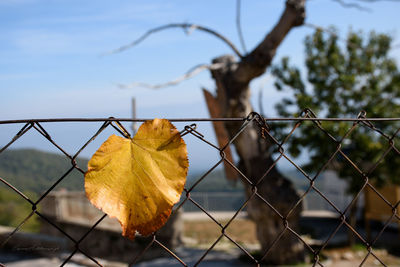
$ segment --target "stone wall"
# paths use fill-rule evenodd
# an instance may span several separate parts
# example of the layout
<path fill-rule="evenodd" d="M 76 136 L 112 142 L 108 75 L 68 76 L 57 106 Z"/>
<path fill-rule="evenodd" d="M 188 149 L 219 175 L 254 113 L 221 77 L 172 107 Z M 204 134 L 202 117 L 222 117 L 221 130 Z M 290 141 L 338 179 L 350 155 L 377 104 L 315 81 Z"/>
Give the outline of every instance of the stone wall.
<path fill-rule="evenodd" d="M 83 192 L 54 191 L 50 193 L 41 203 L 40 211 L 73 238 L 78 241 L 104 214 L 90 203 Z M 152 238 L 137 236 L 134 241 L 127 239 L 121 235 L 121 228 L 119 223 L 116 219 L 107 217 L 80 243 L 79 248 L 92 256 L 112 260 L 129 262 L 148 245 Z M 177 212 L 172 215 L 164 227 L 157 232 L 157 240 L 169 248 L 173 249 L 182 244 L 182 235 L 183 223 L 181 217 L 181 213 Z M 74 243 L 53 226 L 43 221 L 41 228 L 41 233 L 47 234 L 52 236 L 65 237 L 67 240 L 67 249 L 72 251 L 75 247 Z M 147 253 L 145 253 L 141 259 L 149 259 L 169 254 L 157 244 L 153 244 Z"/>

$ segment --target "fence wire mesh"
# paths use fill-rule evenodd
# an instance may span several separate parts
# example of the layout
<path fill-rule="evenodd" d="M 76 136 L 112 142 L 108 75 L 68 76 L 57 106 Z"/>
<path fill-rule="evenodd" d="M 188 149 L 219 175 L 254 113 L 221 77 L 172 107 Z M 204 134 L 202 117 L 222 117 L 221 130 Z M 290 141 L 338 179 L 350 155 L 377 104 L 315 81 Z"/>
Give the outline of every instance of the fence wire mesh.
<path fill-rule="evenodd" d="M 399 136 L 400 126 L 400 118 L 367 118 L 363 112 L 356 118 L 318 118 L 308 109 L 300 118 L 265 118 L 255 112 L 244 118 L 194 119 L 170 119 L 173 121 L 186 124 L 181 130 L 181 135 L 196 139 L 219 154 L 219 160 L 193 183 L 190 187 L 186 186 L 182 195 L 181 201 L 174 209 L 173 213 L 177 213 L 188 202 L 195 206 L 213 222 L 219 230 L 219 235 L 213 243 L 203 250 L 199 257 L 191 265 L 196 266 L 203 262 L 210 253 L 222 239 L 226 239 L 244 255 L 249 263 L 259 266 L 268 258 L 271 252 L 277 246 L 284 235 L 290 235 L 300 241 L 310 256 L 309 266 L 326 266 L 322 254 L 331 241 L 342 227 L 350 231 L 363 246 L 366 253 L 358 264 L 364 266 L 368 259 L 372 258 L 382 266 L 388 265 L 375 251 L 375 245 L 382 235 L 392 223 L 400 224 L 399 199 L 390 202 L 370 179 L 371 175 L 388 156 L 400 158 L 400 148 L 394 143 Z M 26 222 L 37 216 L 44 223 L 72 242 L 74 249 L 64 256 L 61 266 L 69 263 L 76 253 L 84 255 L 94 266 L 102 266 L 101 261 L 81 246 L 85 239 L 96 239 L 96 235 L 91 234 L 106 217 L 105 213 L 83 233 L 78 238 L 70 234 L 60 224 L 40 210 L 41 203 L 62 181 L 69 179 L 71 172 L 77 171 L 84 175 L 85 169 L 76 162 L 79 155 L 104 131 L 110 128 L 118 134 L 126 137 L 130 137 L 125 125 L 132 122 L 141 122 L 145 120 L 111 118 L 87 119 L 82 118 L 65 119 L 17 120 L 0 121 L 0 125 L 22 125 L 19 131 L 0 150 L 0 154 L 6 150 L 12 148 L 12 145 L 29 132 L 36 131 L 70 161 L 70 168 L 55 181 L 53 185 L 48 188 L 43 188 L 44 193 L 36 199 L 32 199 L 5 177 L 0 177 L 1 183 L 9 190 L 31 205 L 32 210 L 25 218 L 20 221 L 17 227 L 1 241 L 0 249 L 5 248 L 10 240 L 14 238 Z M 194 199 L 191 195 L 199 184 L 208 177 L 210 173 L 225 164 L 230 165 L 236 172 L 242 182 L 251 189 L 241 205 L 228 220 L 223 222 L 217 218 L 213 214 Z M 242 243 L 229 234 L 229 229 L 233 223 L 255 198 L 262 202 L 282 223 L 282 231 L 275 236 L 271 236 L 269 244 L 261 253 L 255 254 Z M 267 139 L 275 149 L 277 155 L 272 163 L 266 163 L 262 177 L 247 177 L 237 164 L 228 160 L 225 154 L 227 147 L 231 145 L 251 126 L 256 126 L 259 131 L 259 138 Z M 328 237 L 318 246 L 313 246 L 305 236 L 298 231 L 296 225 L 291 225 L 290 217 L 302 204 L 311 192 L 318 194 L 330 207 L 337 214 L 338 224 L 332 230 Z M 258 187 L 269 173 L 273 171 L 278 162 L 284 159 L 301 174 L 307 183 L 307 187 L 295 203 L 292 203 L 290 209 L 284 212 L 277 207 L 267 198 L 259 193 Z M 314 131 L 322 132 L 335 148 L 330 152 L 330 156 L 321 160 L 321 168 L 315 174 L 307 173 L 285 149 L 285 145 L 305 122 L 312 123 Z M 356 172 L 362 184 L 345 208 L 340 208 L 321 191 L 316 185 L 317 180 L 338 155 Z M 375 194 L 391 211 L 390 216 L 386 218 L 376 236 L 368 237 L 358 228 L 351 224 L 348 217 L 349 211 L 367 188 Z M 344 148 L 346 139 L 351 138 L 351 134 L 360 129 L 371 131 L 385 142 L 382 146 L 381 153 L 377 160 L 367 167 L 359 165 L 357 161 L 349 157 Z M 49 134 L 44 124 L 48 125 L 52 123 L 69 123 L 67 122 L 82 123 L 82 128 L 86 124 L 93 122 L 103 123 L 84 144 L 73 154 L 67 152 L 61 144 L 57 143 L 57 137 Z M 205 122 L 236 123 L 241 125 L 237 133 L 222 147 L 215 144 L 206 137 L 201 128 L 195 124 L 199 122 Z M 139 262 L 154 247 L 161 249 L 183 266 L 190 266 L 182 256 L 155 232 L 146 242 L 139 251 L 124 251 L 125 254 L 133 254 L 128 264 L 133 265 Z M 288 122 L 291 129 L 285 137 L 280 140 L 275 137 L 271 125 L 276 122 Z M 326 121 L 332 123 L 347 123 L 348 127 L 346 132 L 340 136 L 325 129 L 323 125 Z M 394 131 L 389 133 L 383 131 L 374 124 L 389 123 L 394 125 Z M 189 150 L 189 159 L 191 154 L 197 152 Z"/>

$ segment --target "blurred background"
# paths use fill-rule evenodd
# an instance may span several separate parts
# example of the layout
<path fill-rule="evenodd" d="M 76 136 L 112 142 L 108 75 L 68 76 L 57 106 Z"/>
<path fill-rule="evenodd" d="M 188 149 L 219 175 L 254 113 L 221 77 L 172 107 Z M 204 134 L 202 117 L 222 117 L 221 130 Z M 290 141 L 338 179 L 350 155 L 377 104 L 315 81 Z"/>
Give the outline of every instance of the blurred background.
<path fill-rule="evenodd" d="M 153 28 L 170 23 L 192 23 L 208 27 L 224 35 L 241 48 L 237 27 L 237 2 L 225 0 L 215 1 L 166 1 L 158 0 L 144 1 L 0 0 L 0 122 L 0 147 L 5 146 L 22 127 L 24 123 L 5 123 L 10 120 L 61 118 L 132 118 L 133 108 L 137 119 L 156 118 L 187 119 L 187 121 L 174 123 L 179 130 L 192 123 L 190 119 L 209 117 L 202 89 L 215 92 L 215 84 L 206 70 L 173 86 L 151 89 L 134 83 L 143 83 L 153 85 L 162 84 L 179 78 L 196 65 L 209 64 L 213 58 L 232 52 L 228 46 L 215 37 L 196 30 L 171 29 L 151 35 L 141 43 L 121 53 L 112 53 L 120 47 L 129 44 Z M 314 33 L 316 28 L 328 29 L 333 26 L 339 39 L 344 42 L 349 31 L 367 34 L 372 31 L 389 35 L 393 39 L 389 55 L 398 64 L 400 60 L 400 21 L 398 17 L 400 6 L 399 1 L 375 1 L 309 0 L 306 4 L 306 24 L 291 31 L 279 47 L 272 63 L 277 65 L 284 56 L 290 58 L 290 62 L 305 71 L 305 37 Z M 0 176 L 5 177 L 21 191 L 36 199 L 69 169 L 70 162 L 57 148 L 37 132 L 32 129 L 0 155 Z M 193 199 L 225 224 L 246 200 L 242 184 L 228 182 L 220 165 L 208 175 L 193 191 Z M 284 1 L 241 1 L 240 18 L 243 37 L 248 50 L 253 49 L 276 24 L 285 6 Z M 185 208 L 183 235 L 186 239 L 180 241 L 194 250 L 181 252 L 189 258 L 203 255 L 198 251 L 207 248 L 218 238 L 220 230 L 211 219 L 195 213 L 202 210 L 188 202 Z M 73 156 L 102 125 L 101 122 L 69 122 L 41 123 L 55 142 L 69 154 Z M 50 215 L 64 223 L 71 233 L 77 230 L 67 225 L 75 218 L 69 212 L 79 206 L 77 213 L 90 209 L 80 202 L 64 202 L 70 198 L 80 200 L 81 195 L 72 197 L 65 192 L 83 190 L 82 174 L 75 170 L 53 190 L 64 192 L 47 198 Z M 268 68 L 265 74 L 251 82 L 253 108 L 267 117 L 280 116 L 274 106 L 292 92 L 274 90 L 275 79 Z M 220 159 L 219 151 L 190 135 L 184 137 L 188 147 L 190 165 L 187 188 L 193 184 Z M 32 207 L 2 184 L 0 188 L 0 224 L 15 227 L 30 213 Z M 303 214 L 302 233 L 308 233 L 320 220 L 328 220 L 329 230 L 336 229 L 337 219 L 331 206 L 318 195 L 310 193 L 303 203 L 305 210 L 324 212 Z M 348 206 L 353 197 L 347 193 L 348 183 L 338 179 L 336 172 L 325 172 L 318 181 L 318 186 L 341 210 Z M 259 250 L 255 225 L 243 213 L 230 229 L 232 235 L 250 250 Z M 297 192 L 307 191 L 309 182 L 289 161 L 281 160 L 277 165 L 295 185 Z M 115 131 L 110 126 L 79 154 L 78 165 L 85 170 L 87 161 L 106 138 Z M 197 129 L 210 143 L 217 144 L 211 122 L 197 122 Z M 54 235 L 43 228 L 37 220 L 29 220 L 22 230 Z M 221 258 L 226 261 L 236 259 L 239 255 L 223 242 L 221 249 L 229 251 Z M 329 231 L 322 231 L 308 237 L 317 245 L 329 235 Z M 0 263 L 13 257 L 20 257 L 19 251 L 7 254 L 0 251 Z M 306 152 L 294 161 L 300 165 L 309 158 Z M 337 245 L 346 241 L 346 236 L 344 232 L 335 240 Z M 86 224 L 92 224 L 102 215 L 94 213 Z M 64 207 L 62 215 L 57 213 L 60 205 L 71 205 L 69 209 Z M 387 262 L 400 263 L 399 259 L 389 256 Z M 131 122 L 123 125 L 131 132 Z M 149 266 L 167 265 L 162 261 Z M 86 265 L 78 258 L 74 261 Z M 239 160 L 234 152 L 234 161 Z M 70 249 L 59 245 L 59 249 Z"/>

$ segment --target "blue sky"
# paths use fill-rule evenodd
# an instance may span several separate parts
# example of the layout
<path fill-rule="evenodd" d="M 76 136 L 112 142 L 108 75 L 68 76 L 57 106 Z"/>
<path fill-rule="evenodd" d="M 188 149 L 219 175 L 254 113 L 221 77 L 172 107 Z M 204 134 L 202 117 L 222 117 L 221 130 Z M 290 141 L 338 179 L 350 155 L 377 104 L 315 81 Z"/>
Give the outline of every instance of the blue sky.
<path fill-rule="evenodd" d="M 152 0 L 147 1 L 63 0 L 0 0 L 0 120 L 17 119 L 69 117 L 130 117 L 131 96 L 135 96 L 137 100 L 137 116 L 141 118 L 168 117 L 175 118 L 208 117 L 200 87 L 215 88 L 208 72 L 204 72 L 192 79 L 173 87 L 157 90 L 143 88 L 121 89 L 117 87 L 118 83 L 128 84 L 132 82 L 161 83 L 178 77 L 197 64 L 209 63 L 214 57 L 231 52 L 227 46 L 213 37 L 200 32 L 185 35 L 182 30 L 173 29 L 152 36 L 138 46 L 123 53 L 105 56 L 99 55 L 130 42 L 151 28 L 174 22 L 189 22 L 208 26 L 225 35 L 240 47 L 235 25 L 235 0 L 174 1 Z M 368 31 L 373 30 L 393 35 L 395 44 L 400 44 L 398 12 L 400 8 L 400 3 L 385 1 L 370 4 L 362 3 L 372 11 L 364 12 L 356 9 L 346 8 L 331 0 L 310 0 L 307 4 L 307 22 L 325 27 L 335 25 L 344 38 L 348 29 Z M 247 48 L 253 48 L 274 24 L 283 10 L 284 2 L 279 0 L 242 0 L 242 26 Z M 286 55 L 292 58 L 292 62 L 301 64 L 303 59 L 303 41 L 306 35 L 314 32 L 310 28 L 303 27 L 293 30 L 279 49 L 275 61 Z M 263 99 L 264 107 L 268 115 L 274 115 L 272 106 L 281 96 L 271 86 L 272 81 L 268 74 L 253 82 L 254 100 L 261 85 L 265 86 Z M 28 139 L 18 142 L 14 147 L 34 146 L 41 147 L 42 142 Z M 15 129 L 2 126 L 0 136 L 2 145 Z M 66 126 L 59 126 L 58 133 L 60 140 L 68 141 Z M 394 58 L 400 61 L 400 48 L 392 51 Z M 78 130 L 81 134 L 88 134 L 83 130 Z"/>

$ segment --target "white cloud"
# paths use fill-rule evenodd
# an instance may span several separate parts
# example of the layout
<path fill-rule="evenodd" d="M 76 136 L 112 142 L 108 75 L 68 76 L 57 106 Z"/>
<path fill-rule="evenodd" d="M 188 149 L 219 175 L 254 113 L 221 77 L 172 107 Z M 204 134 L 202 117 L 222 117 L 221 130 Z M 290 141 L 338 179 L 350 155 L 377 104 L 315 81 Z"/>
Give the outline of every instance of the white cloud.
<path fill-rule="evenodd" d="M 38 1 L 36 0 L 0 0 L 0 5 L 4 5 L 3 6 L 7 5 L 11 6 L 20 5 L 32 4 Z"/>
<path fill-rule="evenodd" d="M 185 109 L 191 106 L 193 111 L 201 107 L 197 107 L 203 100 L 199 87 L 189 89 L 185 86 L 168 88 L 163 90 L 154 91 L 146 89 L 124 90 L 119 89 L 111 85 L 107 87 L 97 88 L 93 86 L 85 88 L 70 89 L 54 86 L 54 90 L 25 90 L 18 93 L 18 96 L 7 94 L 7 91 L 3 92 L 4 97 L 0 106 L 0 119 L 16 119 L 39 118 L 100 116 L 103 117 L 113 116 L 120 117 L 129 117 L 131 112 L 131 98 L 135 95 L 137 102 L 138 114 L 150 116 L 168 116 L 168 114 L 185 114 Z M 178 111 L 183 107 L 182 112 Z"/>
<path fill-rule="evenodd" d="M 16 37 L 14 40 L 16 47 L 21 51 L 25 53 L 34 54 L 51 54 L 71 50 L 76 42 L 72 37 L 66 34 L 41 30 L 29 30 L 27 31 L 22 31 L 18 32 Z"/>
<path fill-rule="evenodd" d="M 132 32 L 132 29 L 122 26 L 111 28 L 96 32 L 88 29 L 65 30 L 47 29 L 43 28 L 19 30 L 9 34 L 8 42 L 12 44 L 19 53 L 23 53 L 31 55 L 68 54 L 94 54 L 98 55 L 105 50 L 110 48 L 110 41 L 119 40 L 124 36 L 126 36 L 126 32 Z"/>
<path fill-rule="evenodd" d="M 19 53 L 23 53 L 31 55 L 78 54 L 90 54 L 98 56 L 106 52 L 128 43 L 144 34 L 144 30 L 136 28 L 131 25 L 123 24 L 124 25 L 106 27 L 96 31 L 89 29 L 75 29 L 71 30 L 38 28 L 34 29 L 24 29 L 10 33 L 8 38 L 4 41 L 12 44 Z M 178 31 L 171 31 L 166 34 L 154 35 L 146 41 L 147 47 L 165 45 L 169 43 L 177 43 L 187 39 L 186 35 Z M 191 36 L 189 40 L 198 40 L 205 37 L 200 35 L 195 37 Z"/>
<path fill-rule="evenodd" d="M 69 8 L 64 11 L 56 13 L 52 12 L 46 12 L 45 3 L 42 3 L 43 8 L 40 9 L 43 15 L 28 16 L 19 20 L 17 24 L 13 27 L 5 29 L 6 31 L 0 38 L 3 44 L 10 44 L 20 52 L 32 55 L 38 55 L 72 53 L 79 53 L 99 54 L 114 48 L 114 46 L 122 45 L 143 34 L 143 24 L 149 24 L 148 28 L 171 21 L 175 21 L 181 11 L 171 3 L 162 1 L 154 3 L 132 2 L 116 4 L 110 8 L 102 8 L 97 10 L 88 4 L 82 4 L 82 8 L 76 12 Z M 30 3 L 38 0 L 0 0 L 0 4 L 11 3 L 17 4 Z M 60 5 L 65 5 L 69 2 L 60 1 Z M 151 38 L 153 42 L 158 40 L 155 38 Z M 48 5 L 55 5 L 53 2 Z M 148 27 L 144 25 L 144 30 Z M 51 6 L 47 9 L 52 10 Z"/>
<path fill-rule="evenodd" d="M 136 2 L 130 2 L 122 4 L 116 2 L 114 6 L 110 8 L 101 10 L 94 10 L 90 6 L 85 13 L 78 15 L 63 14 L 61 17 L 59 14 L 48 14 L 40 19 L 36 17 L 33 19 L 28 18 L 23 21 L 29 25 L 35 25 L 70 24 L 77 24 L 81 26 L 84 24 L 104 22 L 109 23 L 125 21 L 132 23 L 139 21 L 142 22 L 161 23 L 174 18 L 180 17 L 180 10 L 170 2 L 163 1 L 163 2 L 154 3 Z M 21 1 L 36 1 L 34 0 L 18 0 Z M 81 1 L 76 1 L 77 3 Z"/>
<path fill-rule="evenodd" d="M 19 80 L 32 78 L 39 77 L 40 75 L 40 74 L 32 72 L 28 73 L 0 73 L 0 81 L 6 81 Z"/>

